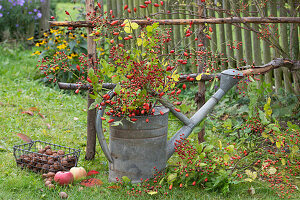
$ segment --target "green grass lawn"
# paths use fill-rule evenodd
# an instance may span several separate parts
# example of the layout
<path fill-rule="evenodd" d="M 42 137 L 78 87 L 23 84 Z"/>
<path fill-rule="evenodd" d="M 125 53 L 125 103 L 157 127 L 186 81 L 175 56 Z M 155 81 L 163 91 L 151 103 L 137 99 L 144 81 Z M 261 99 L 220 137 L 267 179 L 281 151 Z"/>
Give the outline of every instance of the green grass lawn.
<path fill-rule="evenodd" d="M 108 175 L 108 164 L 98 144 L 95 160 L 89 161 L 84 161 L 86 141 L 86 102 L 84 97 L 72 94 L 66 94 L 61 91 L 47 87 L 32 78 L 37 74 L 35 57 L 30 56 L 31 52 L 24 50 L 12 50 L 2 45 L 0 52 L 0 132 L 0 199 L 59 199 L 58 193 L 63 190 L 69 195 L 69 199 L 134 199 L 135 197 L 128 196 L 126 193 L 128 189 L 110 189 L 106 188 L 112 184 L 107 181 Z M 26 170 L 22 170 L 16 166 L 13 154 L 13 145 L 18 145 L 24 143 L 21 139 L 17 137 L 16 133 L 21 133 L 25 134 L 34 140 L 40 140 L 80 149 L 81 153 L 78 165 L 83 167 L 87 170 L 95 170 L 100 171 L 100 175 L 96 176 L 105 183 L 101 186 L 97 187 L 80 189 L 81 186 L 77 183 L 65 188 L 58 186 L 54 189 L 50 190 L 45 187 L 41 175 Z M 158 194 L 152 196 L 148 194 L 144 194 L 138 198 L 147 199 L 277 199 L 275 192 L 262 185 L 252 184 L 256 191 L 256 195 L 250 196 L 247 191 L 251 184 L 240 185 L 232 189 L 230 195 L 224 196 L 216 192 L 209 192 L 199 187 L 179 188 L 175 188 L 168 192 L 168 195 Z M 35 110 L 33 116 L 21 113 L 27 111 L 33 108 L 39 109 L 39 112 L 45 116 L 44 120 Z M 169 125 L 169 132 L 172 133 L 179 127 L 178 124 L 172 121 Z"/>

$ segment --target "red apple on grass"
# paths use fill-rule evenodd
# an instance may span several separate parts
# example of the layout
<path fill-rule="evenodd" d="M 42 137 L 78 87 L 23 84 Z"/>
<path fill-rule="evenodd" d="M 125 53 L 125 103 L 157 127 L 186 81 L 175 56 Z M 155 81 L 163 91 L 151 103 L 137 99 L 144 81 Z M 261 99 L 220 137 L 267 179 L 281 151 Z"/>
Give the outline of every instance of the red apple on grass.
<path fill-rule="evenodd" d="M 70 172 L 64 172 L 60 171 L 56 173 L 54 177 L 54 181 L 60 185 L 68 185 L 72 183 L 74 179 L 73 174 Z"/>
<path fill-rule="evenodd" d="M 78 180 L 82 179 L 80 178 L 84 178 L 88 175 L 87 174 L 86 170 L 82 167 L 72 167 L 70 170 L 70 171 L 73 175 L 75 181 Z"/>

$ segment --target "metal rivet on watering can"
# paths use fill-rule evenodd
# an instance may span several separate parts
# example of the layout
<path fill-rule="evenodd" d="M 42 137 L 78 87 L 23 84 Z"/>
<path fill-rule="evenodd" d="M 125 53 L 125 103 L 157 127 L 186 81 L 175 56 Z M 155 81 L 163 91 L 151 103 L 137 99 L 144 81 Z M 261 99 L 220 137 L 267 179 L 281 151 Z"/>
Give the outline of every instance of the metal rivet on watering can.
<path fill-rule="evenodd" d="M 242 72 L 233 69 L 229 69 L 222 72 L 220 78 L 220 87 L 216 93 L 189 119 L 186 117 L 181 117 L 185 125 L 167 142 L 168 120 L 168 108 L 173 112 L 175 112 L 172 104 L 163 101 L 159 101 L 167 108 L 162 107 L 156 110 L 157 115 L 151 116 L 141 116 L 139 120 L 135 123 L 122 120 L 124 124 L 113 127 L 110 127 L 110 143 L 108 148 L 102 129 L 102 122 L 101 117 L 103 116 L 105 107 L 101 110 L 98 111 L 96 124 L 97 136 L 103 151 L 110 163 L 109 176 L 109 181 L 116 181 L 116 177 L 122 178 L 122 176 L 126 176 L 130 178 L 132 182 L 140 182 L 142 177 L 142 179 L 151 178 L 154 172 L 154 167 L 161 171 L 166 165 L 166 161 L 171 157 L 174 152 L 175 142 L 187 138 L 195 127 L 202 121 L 217 103 L 225 94 L 225 93 L 237 83 L 239 78 L 243 77 Z M 147 117 L 151 118 L 149 124 L 144 121 Z M 111 92 L 109 96 L 113 97 L 113 92 Z M 159 111 L 163 111 L 163 115 L 159 114 Z"/>

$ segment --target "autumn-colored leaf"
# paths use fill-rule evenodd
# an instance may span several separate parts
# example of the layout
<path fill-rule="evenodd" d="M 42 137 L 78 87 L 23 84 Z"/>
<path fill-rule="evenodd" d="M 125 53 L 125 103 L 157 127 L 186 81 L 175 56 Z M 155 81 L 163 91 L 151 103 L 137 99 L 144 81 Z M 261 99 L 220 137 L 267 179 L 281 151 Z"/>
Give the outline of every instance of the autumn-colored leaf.
<path fill-rule="evenodd" d="M 119 189 L 121 187 L 117 185 L 111 185 L 113 186 L 109 186 L 106 188 L 113 189 Z"/>
<path fill-rule="evenodd" d="M 103 184 L 103 182 L 99 179 L 93 178 L 89 178 L 91 179 L 87 179 L 80 182 L 80 184 L 84 186 L 89 187 L 97 186 L 97 185 L 99 186 Z"/>
<path fill-rule="evenodd" d="M 32 111 L 23 111 L 22 114 L 27 114 L 33 116 L 34 115 Z"/>
<path fill-rule="evenodd" d="M 88 172 L 87 175 L 87 176 L 91 176 L 94 175 L 99 174 L 99 172 L 94 170 L 92 170 Z"/>
<path fill-rule="evenodd" d="M 33 140 L 28 136 L 26 135 L 21 133 L 17 133 L 17 136 L 25 142 L 30 142 Z"/>
<path fill-rule="evenodd" d="M 39 109 L 35 107 L 32 107 L 28 109 L 31 111 L 39 111 Z"/>
<path fill-rule="evenodd" d="M 38 115 L 43 119 L 45 119 L 45 116 L 39 112 Z"/>

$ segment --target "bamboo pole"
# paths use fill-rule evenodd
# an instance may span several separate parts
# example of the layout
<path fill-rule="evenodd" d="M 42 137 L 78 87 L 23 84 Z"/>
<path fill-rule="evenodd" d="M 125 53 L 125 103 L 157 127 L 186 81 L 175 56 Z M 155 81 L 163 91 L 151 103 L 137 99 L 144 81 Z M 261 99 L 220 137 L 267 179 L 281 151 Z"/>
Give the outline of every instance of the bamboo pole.
<path fill-rule="evenodd" d="M 288 35 L 287 24 L 280 24 L 280 44 L 284 50 L 288 51 L 288 42 L 289 40 Z M 284 68 L 282 69 L 283 73 L 284 83 L 285 93 L 291 93 L 293 90 L 292 86 L 291 73 L 287 70 L 289 69 Z M 281 1 L 280 2 L 280 15 L 281 17 L 285 17 L 287 16 L 287 12 L 285 10 L 285 2 Z"/>
<path fill-rule="evenodd" d="M 218 42 L 216 32 L 216 26 L 215 24 L 211 24 L 210 27 L 212 28 L 213 32 L 211 34 L 211 40 L 209 40 L 212 53 L 212 55 L 210 56 L 214 57 L 217 53 L 217 46 Z M 210 17 L 215 18 L 215 11 L 211 9 L 209 11 L 208 9 L 208 14 Z M 212 61 L 217 61 L 217 59 L 216 58 L 212 58 Z M 214 68 L 218 67 L 217 66 L 217 64 L 214 64 Z"/>
<path fill-rule="evenodd" d="M 271 59 L 271 51 L 269 46 L 270 46 L 268 42 L 264 40 L 263 43 L 263 59 L 264 63 L 266 63 L 270 61 Z M 272 85 L 272 72 L 270 72 L 266 74 L 265 73 L 264 78 L 265 82 Z M 268 16 L 268 11 L 266 6 L 263 10 L 264 10 L 264 16 Z M 263 26 L 262 28 L 264 28 Z"/>
<path fill-rule="evenodd" d="M 298 25 L 296 25 L 292 24 L 291 26 L 290 39 L 291 37 L 290 46 L 290 54 L 293 60 L 294 59 L 300 59 L 299 48 L 298 28 Z M 294 91 L 296 95 L 300 95 L 300 73 L 298 72 L 294 72 L 296 73 L 292 73 L 293 80 L 294 84 Z M 291 9 L 292 17 L 296 17 L 298 15 L 299 17 L 299 7 L 297 10 L 295 6 L 297 0 L 289 0 L 289 4 L 291 5 Z"/>
<path fill-rule="evenodd" d="M 300 17 L 268 17 L 264 18 L 260 17 L 240 17 L 242 18 L 235 17 L 231 17 L 233 18 L 229 18 L 199 19 L 171 19 L 155 20 L 155 19 L 151 21 L 143 20 L 133 20 L 131 21 L 137 23 L 140 25 L 150 25 L 153 23 L 157 23 L 157 22 L 161 25 L 188 25 L 192 23 L 193 24 L 224 24 L 245 23 L 254 23 L 258 24 L 265 23 L 292 23 L 299 24 L 300 22 Z M 49 21 L 50 26 L 58 26 L 79 27 L 92 27 L 91 23 L 87 21 Z M 122 20 L 120 20 L 120 25 L 122 22 Z"/>
<path fill-rule="evenodd" d="M 111 2 L 111 6 L 112 4 L 111 10 L 113 11 L 113 15 L 114 15 L 116 19 L 117 15 L 117 1 L 115 0 L 110 0 Z"/>
<path fill-rule="evenodd" d="M 249 30 L 245 30 L 244 28 L 244 39 L 245 43 L 243 45 L 243 49 L 245 49 L 246 59 L 246 60 L 248 64 L 252 64 L 253 63 L 252 48 L 251 32 Z M 255 48 L 255 51 L 259 51 L 257 52 L 260 53 L 260 48 L 258 49 Z M 246 9 L 247 13 L 249 11 L 249 7 L 247 7 Z M 246 0 L 245 3 L 249 3 L 248 0 Z M 262 64 L 260 63 L 262 62 L 258 63 L 258 64 Z M 244 26 L 245 28 L 245 25 Z"/>
<path fill-rule="evenodd" d="M 237 61 L 236 64 L 238 67 L 242 65 L 241 64 L 243 59 L 243 48 L 244 44 L 242 43 L 242 47 L 240 44 L 239 47 L 235 49 L 236 53 L 236 57 Z M 235 27 L 235 40 L 237 43 L 243 42 L 242 39 L 242 35 L 241 28 L 237 27 Z M 233 2 L 233 6 L 231 6 L 235 11 L 235 16 L 236 14 L 239 18 L 240 16 L 238 9 L 240 9 L 239 4 L 240 6 L 239 0 L 234 0 Z"/>
<path fill-rule="evenodd" d="M 278 68 L 274 70 L 275 88 L 276 93 L 279 93 L 279 91 L 282 86 L 282 78 L 283 80 L 282 74 L 282 70 Z M 270 2 L 271 4 L 270 14 L 274 17 L 278 16 L 277 15 L 277 0 L 273 0 Z M 272 33 L 274 38 L 274 42 L 275 40 L 278 44 L 278 40 L 280 40 L 277 38 L 278 32 L 278 28 L 277 24 L 273 24 Z M 277 49 L 273 48 L 273 57 L 279 57 L 279 53 Z"/>
<path fill-rule="evenodd" d="M 234 54 L 233 50 L 231 46 L 227 46 L 227 57 L 229 61 L 229 67 L 231 68 L 235 68 L 234 55 Z M 228 44 L 226 45 L 231 45 L 233 41 L 232 30 L 232 26 L 228 24 L 227 23 L 225 27 L 226 35 L 226 41 L 230 43 Z M 231 10 L 230 6 L 230 2 L 228 1 L 223 0 L 224 8 L 228 13 Z M 229 16 L 231 15 L 227 14 L 225 15 Z"/>
<path fill-rule="evenodd" d="M 112 2 L 111 1 L 113 0 L 106 0 L 107 10 L 105 11 L 110 12 L 108 11 L 112 10 Z"/>
<path fill-rule="evenodd" d="M 223 53 L 225 56 L 226 54 L 226 48 L 225 31 L 224 24 L 217 25 L 219 26 L 219 33 L 215 32 L 217 33 L 214 33 L 219 35 L 220 42 L 221 52 L 222 54 L 219 56 L 223 57 L 222 56 Z M 225 62 L 221 64 L 221 69 L 222 71 L 228 68 L 228 64 L 229 63 Z M 223 18 L 224 16 L 223 12 L 221 10 L 218 14 L 219 19 L 220 18 Z M 219 0 L 222 6 L 223 8 L 224 6 L 222 0 Z"/>
<path fill-rule="evenodd" d="M 90 98 L 90 96 L 88 93 L 87 98 L 87 102 L 88 100 L 87 107 L 87 142 L 85 159 L 88 160 L 94 159 L 95 154 L 96 142 L 96 132 L 95 125 L 96 113 L 96 109 L 89 109 L 90 105 L 94 102 L 94 99 Z M 88 27 L 87 30 L 87 44 L 88 58 L 90 61 L 88 68 L 93 68 L 94 66 L 94 61 L 96 61 L 96 44 L 94 40 L 94 36 L 89 36 L 92 32 L 92 28 Z M 86 11 L 87 13 L 95 11 L 94 10 L 94 0 L 86 0 Z"/>
<path fill-rule="evenodd" d="M 257 33 L 253 32 L 252 31 L 253 48 L 253 64 L 255 65 L 261 65 L 262 63 L 262 59 L 261 57 L 262 53 L 261 46 L 261 42 L 259 38 L 258 37 Z M 254 12 L 258 10 L 257 9 L 255 5 L 252 5 L 251 7 L 252 15 L 257 16 L 258 16 L 258 14 Z M 254 30 L 259 30 L 259 25 L 257 24 L 252 24 L 252 28 L 256 29 Z M 261 84 L 263 79 L 263 75 L 259 75 L 259 80 L 260 78 L 259 84 Z M 252 64 L 252 63 L 247 62 L 249 63 L 247 64 Z M 252 52 L 251 53 L 252 55 Z"/>

